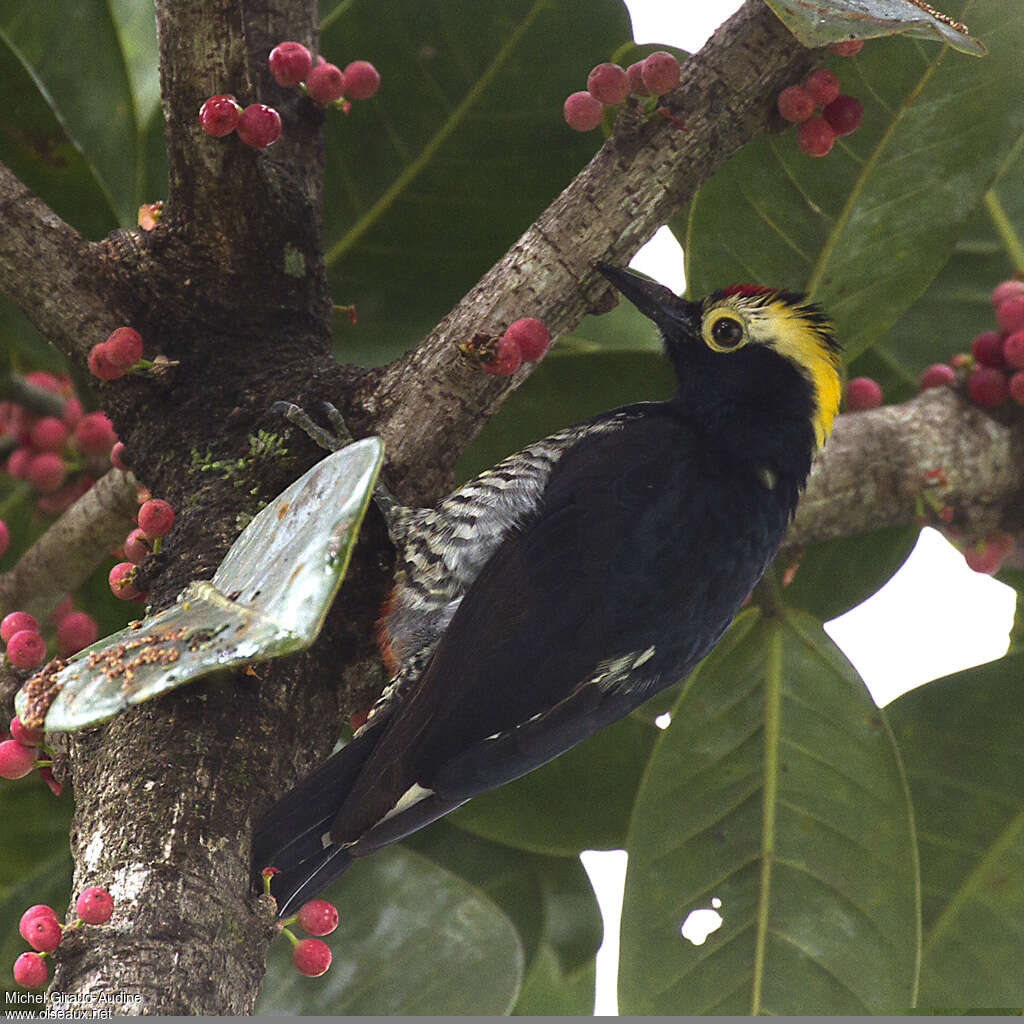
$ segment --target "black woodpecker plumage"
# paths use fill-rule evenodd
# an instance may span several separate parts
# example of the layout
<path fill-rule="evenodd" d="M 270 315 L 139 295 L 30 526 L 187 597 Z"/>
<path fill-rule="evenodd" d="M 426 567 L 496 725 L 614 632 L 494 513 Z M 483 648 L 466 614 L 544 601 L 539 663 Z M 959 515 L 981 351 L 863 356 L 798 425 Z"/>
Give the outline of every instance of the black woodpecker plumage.
<path fill-rule="evenodd" d="M 622 269 L 599 263 L 599 271 L 658 326 L 679 383 L 675 398 L 615 409 L 537 442 L 465 484 L 432 510 L 391 507 L 388 513 L 400 558 L 395 588 L 381 621 L 381 646 L 395 673 L 391 684 L 351 742 L 281 800 L 260 822 L 254 839 L 253 866 L 279 868 L 271 886 L 282 915 L 292 912 L 356 860 L 409 834 L 472 798 L 540 766 L 686 675 L 719 639 L 777 551 L 817 450 L 830 430 L 840 399 L 839 354 L 827 317 L 801 295 L 748 285 L 733 286 L 692 302 Z"/>

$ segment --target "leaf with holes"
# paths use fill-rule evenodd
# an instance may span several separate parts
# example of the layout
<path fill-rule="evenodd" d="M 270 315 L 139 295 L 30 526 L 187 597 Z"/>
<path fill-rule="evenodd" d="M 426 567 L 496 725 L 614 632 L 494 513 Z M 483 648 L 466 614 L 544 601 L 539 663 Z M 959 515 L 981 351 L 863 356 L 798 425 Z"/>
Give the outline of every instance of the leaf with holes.
<path fill-rule="evenodd" d="M 895 745 L 882 715 L 851 666 L 810 616 L 792 610 L 769 616 L 752 609 L 740 615 L 728 635 L 688 681 L 652 754 L 631 821 L 621 941 L 620 1010 L 632 1014 L 871 1014 L 913 1005 L 919 940 L 917 870 L 911 811 Z M 719 898 L 723 925 L 698 946 L 681 937 L 680 927 L 693 910 L 710 906 Z"/>
<path fill-rule="evenodd" d="M 383 446 L 379 439 L 370 436 L 324 458 L 265 507 L 237 538 L 211 581 L 191 582 L 172 606 L 83 650 L 46 681 L 57 689 L 45 718 L 45 730 L 73 730 L 105 720 L 128 706 L 146 701 L 213 671 L 288 654 L 308 647 L 316 638 L 342 580 L 383 459 Z M 19 693 L 16 706 L 23 720 L 34 721 L 32 692 L 39 673 Z"/>

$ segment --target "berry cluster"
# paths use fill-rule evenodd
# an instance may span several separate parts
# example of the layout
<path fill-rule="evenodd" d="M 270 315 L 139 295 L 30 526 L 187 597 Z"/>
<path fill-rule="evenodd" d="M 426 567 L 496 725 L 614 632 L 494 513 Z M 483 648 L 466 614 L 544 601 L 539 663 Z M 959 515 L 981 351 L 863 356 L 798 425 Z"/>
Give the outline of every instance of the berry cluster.
<path fill-rule="evenodd" d="M 83 891 L 76 900 L 75 909 L 77 920 L 72 924 L 61 924 L 55 911 L 47 905 L 37 904 L 25 911 L 19 922 L 19 931 L 22 936 L 36 952 L 25 952 L 16 959 L 13 969 L 14 980 L 19 986 L 30 989 L 41 987 L 48 980 L 48 969 L 45 958 L 56 950 L 65 931 L 80 927 L 84 924 L 104 925 L 113 914 L 113 901 L 108 891 L 99 887 L 90 887 Z"/>
<path fill-rule="evenodd" d="M 541 320 L 526 316 L 511 323 L 502 335 L 496 338 L 483 334 L 476 334 L 471 341 L 461 346 L 462 351 L 476 359 L 481 369 L 495 376 L 507 376 L 513 374 L 523 362 L 538 361 L 546 352 L 550 343 L 550 332 Z"/>
<path fill-rule="evenodd" d="M 53 777 L 51 768 L 52 760 L 49 756 L 39 759 L 38 748 L 43 747 L 43 753 L 48 756 L 51 752 L 43 745 L 43 734 L 41 730 L 28 729 L 16 715 L 11 721 L 8 737 L 0 741 L 0 777 L 12 780 L 17 780 L 26 777 L 34 770 L 39 769 L 41 775 L 56 795 L 60 794 L 62 788 Z"/>
<path fill-rule="evenodd" d="M 149 554 L 159 552 L 162 542 L 162 538 L 168 534 L 174 522 L 174 510 L 168 502 L 162 499 L 149 497 L 145 491 L 140 497 L 144 498 L 136 516 L 137 527 L 129 532 L 121 549 L 126 559 L 115 564 L 108 575 L 108 583 L 113 594 L 123 600 L 138 600 L 147 596 L 136 583 L 136 568 Z"/>
<path fill-rule="evenodd" d="M 638 97 L 656 97 L 668 92 L 679 83 L 680 67 L 677 58 L 665 51 L 657 51 L 624 69 L 615 63 L 602 63 L 595 66 L 588 75 L 586 91 L 575 92 L 568 96 L 563 105 L 563 116 L 568 126 L 580 132 L 593 130 L 602 122 L 605 106 L 619 106 L 631 95 Z"/>
<path fill-rule="evenodd" d="M 199 117 L 200 125 L 206 133 L 214 137 L 223 137 L 235 132 L 243 143 L 254 148 L 264 148 L 274 143 L 281 135 L 281 119 L 276 109 L 266 104 L 251 104 L 243 109 L 232 94 L 218 94 L 208 98 L 200 108 Z"/>
<path fill-rule="evenodd" d="M 336 906 L 323 899 L 314 899 L 303 904 L 296 914 L 280 922 L 280 932 L 291 942 L 293 963 L 299 972 L 308 977 L 319 977 L 327 971 L 332 961 L 332 954 L 328 945 L 319 938 L 298 939 L 290 929 L 291 925 L 296 924 L 310 935 L 319 937 L 330 934 L 337 928 L 339 921 L 339 912 Z M 267 867 L 261 871 L 264 882 L 264 891 L 269 895 L 271 878 L 279 872 L 277 868 Z"/>
<path fill-rule="evenodd" d="M 822 68 L 810 72 L 802 84 L 795 84 L 782 89 L 777 100 L 777 108 L 783 119 L 798 124 L 797 139 L 799 148 L 806 154 L 816 157 L 825 156 L 832 148 L 837 137 L 849 135 L 859 127 L 863 114 L 862 104 L 854 96 L 841 94 L 839 79 L 832 71 Z M 842 56 L 849 56 L 858 52 L 863 44 L 861 39 L 831 45 L 831 50 Z M 814 113 L 820 109 L 820 116 Z"/>
<path fill-rule="evenodd" d="M 91 373 L 101 380 L 112 380 L 117 379 L 136 369 L 152 364 L 142 363 L 143 340 L 140 334 L 132 328 L 127 326 L 115 329 L 104 341 L 93 346 L 88 357 L 88 366 Z"/>

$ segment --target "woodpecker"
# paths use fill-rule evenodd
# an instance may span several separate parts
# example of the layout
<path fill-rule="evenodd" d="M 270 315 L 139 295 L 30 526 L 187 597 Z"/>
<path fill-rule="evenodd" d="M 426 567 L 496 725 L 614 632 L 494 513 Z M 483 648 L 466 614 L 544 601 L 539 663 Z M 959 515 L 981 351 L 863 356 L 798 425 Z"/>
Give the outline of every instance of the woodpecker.
<path fill-rule="evenodd" d="M 312 897 L 353 862 L 413 832 L 476 796 L 542 765 L 683 677 L 712 649 L 776 553 L 810 470 L 812 459 L 830 431 L 840 400 L 840 352 L 827 316 L 803 295 L 754 285 L 733 285 L 693 302 L 621 268 L 599 262 L 597 269 L 658 327 L 679 386 L 674 398 L 616 408 L 536 442 L 460 487 L 433 509 L 408 509 L 391 503 L 386 512 L 399 555 L 395 586 L 380 623 L 381 650 L 394 672 L 392 681 L 353 740 L 279 801 L 258 824 L 253 846 L 253 872 L 275 866 L 271 889 L 283 917 Z"/>

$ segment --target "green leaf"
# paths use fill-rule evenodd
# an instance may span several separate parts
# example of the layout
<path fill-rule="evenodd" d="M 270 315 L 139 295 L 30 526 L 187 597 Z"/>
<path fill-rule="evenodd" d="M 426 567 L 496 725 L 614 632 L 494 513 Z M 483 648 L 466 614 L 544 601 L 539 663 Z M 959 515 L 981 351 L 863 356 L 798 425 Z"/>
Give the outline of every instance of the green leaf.
<path fill-rule="evenodd" d="M 516 999 L 523 973 L 523 952 L 511 921 L 480 890 L 409 849 L 393 847 L 360 862 L 322 894 L 341 908 L 341 924 L 330 940 L 334 960 L 328 974 L 314 981 L 300 976 L 291 963 L 291 947 L 282 940 L 271 946 L 267 974 L 255 1009 L 258 1015 L 498 1015 L 507 1013 Z"/>
<path fill-rule="evenodd" d="M 113 206 L 93 166 L 87 161 L 55 111 L 45 90 L 0 28 L 0 93 L 4 98 L 0 116 L 0 159 L 37 195 L 48 203 L 54 211 L 88 237 L 97 239 L 116 227 L 117 221 Z"/>
<path fill-rule="evenodd" d="M 554 1016 L 591 1016 L 594 1008 L 596 968 L 593 960 L 573 971 L 565 971 L 559 963 L 557 953 L 545 942 L 531 962 L 519 998 L 513 1011 L 514 1015 L 539 1017 Z"/>
<path fill-rule="evenodd" d="M 943 20 L 909 0 L 803 0 L 795 5 L 789 0 L 766 0 L 767 4 L 786 26 L 805 46 L 816 47 L 851 38 L 868 39 L 900 33 L 945 42 L 964 53 L 984 57 L 986 47 L 968 34 L 966 26 L 950 24 L 954 19 Z"/>
<path fill-rule="evenodd" d="M 120 45 L 132 92 L 137 124 L 141 126 L 148 124 L 159 109 L 160 97 L 159 57 L 153 6 L 149 2 L 141 3 L 137 0 L 110 0 L 110 11 Z"/>
<path fill-rule="evenodd" d="M 848 90 L 864 102 L 865 114 L 860 130 L 839 141 L 826 159 L 815 160 L 798 151 L 793 131 L 749 144 L 701 189 L 693 202 L 685 247 L 690 293 L 702 294 L 735 280 L 760 281 L 811 292 L 833 317 L 849 360 L 871 346 L 918 298 L 943 267 L 964 225 L 1024 132 L 1024 23 L 1016 0 L 994 0 L 990 3 L 966 5 L 977 33 L 991 50 L 988 59 L 973 62 L 946 48 L 933 49 L 903 38 L 873 41 L 855 58 L 831 60 Z"/>
<path fill-rule="evenodd" d="M 335 302 L 357 304 L 359 326 L 338 323 L 338 350 L 342 360 L 369 364 L 387 361 L 414 345 L 506 250 L 591 157 L 603 140 L 598 132 L 577 134 L 565 125 L 561 109 L 566 95 L 583 87 L 580 77 L 631 36 L 624 6 L 616 0 L 593 0 L 582 17 L 579 5 L 568 0 L 510 0 L 497 4 L 472 0 L 405 0 L 395 3 L 321 3 L 321 51 L 338 64 L 358 57 L 371 60 L 382 74 L 381 90 L 370 102 L 354 103 L 350 115 L 329 114 L 323 233 Z M 530 314 L 528 290 L 521 315 Z"/>
<path fill-rule="evenodd" d="M 871 1014 L 913 1004 L 919 938 L 916 859 L 909 801 L 892 735 L 859 678 L 815 620 L 797 611 L 766 617 L 753 608 L 740 616 L 726 637 L 689 680 L 654 751 L 638 795 L 630 831 L 620 959 L 620 1010 L 632 1014 Z M 720 898 L 723 925 L 698 947 L 680 936 L 680 927 L 690 912 Z"/>
<path fill-rule="evenodd" d="M 658 730 L 649 724 L 627 716 L 523 778 L 473 799 L 451 816 L 450 821 L 469 832 L 509 846 L 554 856 L 575 857 L 584 849 L 614 849 L 623 847 L 636 789 Z"/>
<path fill-rule="evenodd" d="M 921 863 L 923 942 L 920 1002 L 929 1006 L 965 1007 L 1024 1004 L 1024 976 L 1020 968 L 1020 952 L 1024 945 L 1024 707 L 1019 696 L 1024 675 L 1024 653 L 1018 653 L 938 680 L 903 695 L 886 708 L 905 765 L 917 822 Z"/>

